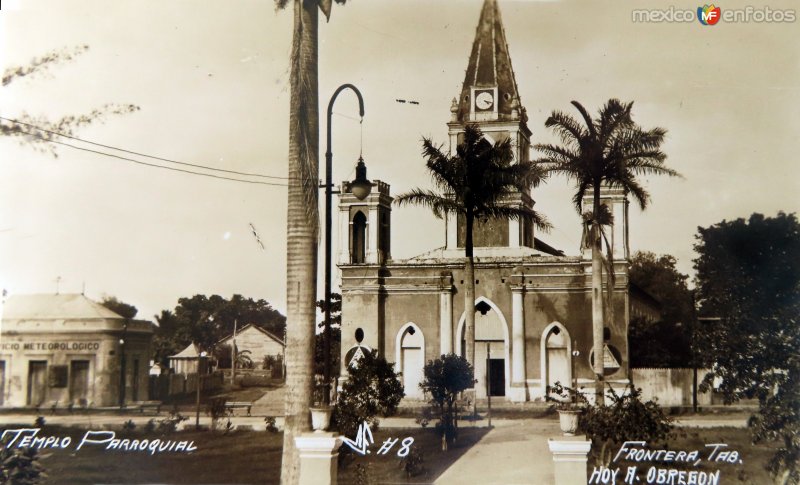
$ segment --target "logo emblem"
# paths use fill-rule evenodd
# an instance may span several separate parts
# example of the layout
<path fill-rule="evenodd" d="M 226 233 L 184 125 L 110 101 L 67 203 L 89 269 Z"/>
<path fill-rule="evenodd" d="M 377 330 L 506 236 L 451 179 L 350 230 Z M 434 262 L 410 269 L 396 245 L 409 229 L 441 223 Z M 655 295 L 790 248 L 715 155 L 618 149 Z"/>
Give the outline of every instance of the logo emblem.
<path fill-rule="evenodd" d="M 721 9 L 712 4 L 710 5 L 705 5 L 702 7 L 698 7 L 697 12 L 698 19 L 702 25 L 714 25 L 720 20 L 721 16 Z"/>

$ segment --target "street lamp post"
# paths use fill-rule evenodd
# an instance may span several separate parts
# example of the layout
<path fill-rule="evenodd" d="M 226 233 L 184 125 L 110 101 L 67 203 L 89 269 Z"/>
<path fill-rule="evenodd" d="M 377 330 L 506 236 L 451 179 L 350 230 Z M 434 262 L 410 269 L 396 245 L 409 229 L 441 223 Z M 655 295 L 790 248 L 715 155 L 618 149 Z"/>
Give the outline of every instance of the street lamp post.
<path fill-rule="evenodd" d="M 346 89 L 350 89 L 356 94 L 359 104 L 359 113 L 362 119 L 364 115 L 364 105 L 362 96 L 359 90 L 352 84 L 343 84 L 336 89 L 329 102 L 327 113 L 326 179 L 325 184 L 325 209 L 326 213 L 325 226 L 325 276 L 324 319 L 324 389 L 323 404 L 330 405 L 330 389 L 331 371 L 330 360 L 331 346 L 330 309 L 331 303 L 332 243 L 331 239 L 332 227 L 332 160 L 333 156 L 331 148 L 332 126 L 332 114 L 335 101 L 340 92 Z M 366 178 L 366 169 L 360 157 L 356 180 L 352 183 L 361 188 L 366 186 L 366 190 L 359 193 L 353 191 L 357 196 L 363 193 L 362 200 L 368 195 L 371 185 Z"/>
<path fill-rule="evenodd" d="M 200 400 L 202 377 L 201 371 L 202 363 L 202 359 L 206 357 L 207 353 L 204 351 L 198 353 L 197 358 L 197 366 L 196 373 L 197 377 L 196 388 L 196 429 L 199 429 L 200 405 Z"/>
<path fill-rule="evenodd" d="M 122 337 L 119 341 L 120 345 L 120 379 L 119 402 L 120 409 L 123 409 L 125 405 L 126 393 L 126 352 L 127 336 L 128 320 L 126 319 L 123 324 L 123 330 Z"/>

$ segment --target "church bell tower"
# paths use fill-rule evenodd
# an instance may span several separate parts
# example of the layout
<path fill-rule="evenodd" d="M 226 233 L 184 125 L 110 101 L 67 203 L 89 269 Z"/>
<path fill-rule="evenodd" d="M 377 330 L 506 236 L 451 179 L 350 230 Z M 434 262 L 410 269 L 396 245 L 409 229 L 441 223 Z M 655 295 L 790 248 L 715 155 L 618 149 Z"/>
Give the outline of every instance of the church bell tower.
<path fill-rule="evenodd" d="M 465 77 L 459 97 L 453 99 L 451 110 L 451 120 L 448 124 L 450 151 L 452 156 L 462 139 L 466 124 L 473 124 L 479 127 L 488 142 L 494 143 L 511 139 L 515 160 L 530 160 L 530 132 L 527 123 L 527 114 L 521 102 L 498 5 L 496 0 L 485 0 L 482 9 L 467 67 Z M 474 247 L 496 247 L 517 248 L 534 246 L 534 233 L 532 224 L 526 221 L 503 219 L 476 221 L 473 233 Z M 465 231 L 463 218 L 449 216 L 447 223 L 447 250 L 464 247 Z M 507 194 L 504 202 L 510 205 L 532 209 L 534 202 L 527 191 Z"/>

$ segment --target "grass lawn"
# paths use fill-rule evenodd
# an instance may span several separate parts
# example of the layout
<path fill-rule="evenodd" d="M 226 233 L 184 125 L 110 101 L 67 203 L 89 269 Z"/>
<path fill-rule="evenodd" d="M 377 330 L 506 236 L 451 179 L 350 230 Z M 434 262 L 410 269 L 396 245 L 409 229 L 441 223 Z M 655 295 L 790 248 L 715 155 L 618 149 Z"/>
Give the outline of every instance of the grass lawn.
<path fill-rule="evenodd" d="M 117 432 L 117 438 L 144 439 L 153 438 L 194 441 L 197 450 L 191 453 L 177 452 L 162 452 L 151 456 L 149 452 L 105 450 L 103 444 L 75 450 L 85 431 L 57 426 L 46 426 L 41 433 L 47 435 L 70 436 L 74 439 L 69 449 L 42 450 L 42 455 L 50 455 L 40 461 L 49 477 L 47 483 L 71 485 L 93 484 L 152 483 L 186 484 L 207 483 L 235 483 L 240 484 L 279 483 L 282 442 L 282 433 L 239 431 L 225 435 L 203 431 L 184 431 L 162 436 L 156 433 L 132 432 Z"/>
<path fill-rule="evenodd" d="M 742 428 L 721 427 L 701 429 L 695 428 L 675 428 L 675 437 L 667 442 L 666 449 L 690 451 L 699 450 L 702 461 L 696 468 L 690 464 L 670 463 L 631 462 L 619 461 L 611 464 L 612 468 L 622 468 L 619 475 L 622 476 L 628 466 L 636 466 L 639 471 L 640 483 L 646 483 L 645 474 L 651 466 L 681 470 L 713 472 L 720 469 L 720 483 L 740 483 L 750 485 L 758 485 L 776 483 L 764 466 L 772 453 L 774 445 L 770 444 L 752 445 L 750 431 Z M 725 450 L 737 450 L 742 463 L 724 463 L 708 462 L 707 458 L 713 449 L 704 445 L 722 443 L 729 445 Z M 649 444 L 649 449 L 662 449 L 661 445 Z M 590 463 L 589 469 L 591 473 L 593 463 Z M 619 448 L 615 448 L 612 455 L 616 453 Z"/>
<path fill-rule="evenodd" d="M 90 484 L 157 483 L 181 484 L 216 483 L 252 484 L 279 483 L 283 433 L 239 431 L 226 434 L 203 431 L 185 431 L 162 435 L 156 432 L 146 433 L 141 430 L 117 431 L 116 438 L 139 439 L 185 440 L 194 442 L 197 450 L 190 453 L 165 451 L 154 455 L 143 451 L 105 450 L 105 445 L 85 445 L 81 450 L 75 450 L 86 431 L 76 428 L 46 425 L 38 436 L 72 437 L 72 442 L 68 448 L 40 450 L 41 462 L 48 476 L 46 483 L 76 485 Z M 340 483 L 354 483 L 357 464 L 367 465 L 372 483 L 431 483 L 457 459 L 486 433 L 486 428 L 462 428 L 457 442 L 446 453 L 440 450 L 441 442 L 434 430 L 417 428 L 409 429 L 392 428 L 376 431 L 370 454 L 364 457 L 352 453 L 347 466 L 339 469 Z M 400 469 L 397 454 L 403 438 L 414 437 L 414 445 L 419 447 L 424 458 L 423 473 L 406 481 L 405 472 Z M 384 441 L 390 437 L 399 439 L 390 452 L 384 455 L 377 454 Z M 31 424 L 19 425 L 4 425 L 3 429 L 27 427 Z"/>
<path fill-rule="evenodd" d="M 467 428 L 460 428 L 457 441 L 449 446 L 448 452 L 441 451 L 441 439 L 433 428 L 395 428 L 379 429 L 374 435 L 374 444 L 370 447 L 371 453 L 365 456 L 352 454 L 344 460 L 347 465 L 339 467 L 339 482 L 347 484 L 357 483 L 357 464 L 365 465 L 371 483 L 381 484 L 432 483 L 460 457 L 488 432 L 488 428 Z M 405 437 L 414 437 L 413 445 L 418 447 L 423 458 L 422 471 L 419 475 L 408 478 L 400 466 L 401 458 L 396 455 Z M 381 455 L 377 454 L 384 442 L 388 438 L 398 438 L 397 442 L 388 453 Z"/>

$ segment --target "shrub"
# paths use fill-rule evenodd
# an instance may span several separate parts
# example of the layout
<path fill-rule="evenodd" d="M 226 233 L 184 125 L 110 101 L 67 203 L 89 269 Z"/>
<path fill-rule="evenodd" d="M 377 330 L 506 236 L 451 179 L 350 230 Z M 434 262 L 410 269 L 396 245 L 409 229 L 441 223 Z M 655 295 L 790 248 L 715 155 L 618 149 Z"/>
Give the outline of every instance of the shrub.
<path fill-rule="evenodd" d="M 629 384 L 626 393 L 619 395 L 609 386 L 608 395 L 611 401 L 609 405 L 602 403 L 589 406 L 581 421 L 584 430 L 593 442 L 592 448 L 598 463 L 607 466 L 610 462 L 614 447 L 621 445 L 625 441 L 636 441 L 656 442 L 665 440 L 671 435 L 672 427 L 671 423 L 672 419 L 665 414 L 660 406 L 654 401 L 642 402 L 641 397 L 641 389 Z"/>
<path fill-rule="evenodd" d="M 37 450 L 29 447 L 25 448 L 15 448 L 11 449 L 4 447 L 0 452 L 0 485 L 32 485 L 41 483 L 41 480 L 47 477 L 43 467 L 39 462 L 39 456 Z"/>
<path fill-rule="evenodd" d="M 188 419 L 188 417 L 183 416 L 175 410 L 172 410 L 169 415 L 165 417 L 158 421 L 157 428 L 158 432 L 164 434 L 168 434 L 177 431 L 178 424 L 183 421 Z"/>
<path fill-rule="evenodd" d="M 458 410 L 456 402 L 458 394 L 473 386 L 475 382 L 473 368 L 465 358 L 452 353 L 428 362 L 424 368 L 424 379 L 420 386 L 431 398 L 430 402 L 438 411 L 439 419 L 435 426 L 442 436 L 442 450 L 446 451 L 449 443 L 455 439 L 457 427 L 456 418 Z"/>
<path fill-rule="evenodd" d="M 348 369 L 349 376 L 339 393 L 333 416 L 335 427 L 346 436 L 354 436 L 360 424 L 367 421 L 372 429 L 376 429 L 379 422 L 377 415 L 387 417 L 396 413 L 399 404 L 404 395 L 403 388 L 394 370 L 393 365 L 374 352 L 366 352 L 356 365 L 350 365 Z"/>
<path fill-rule="evenodd" d="M 130 419 L 123 424 L 123 428 L 121 428 L 125 431 L 131 431 L 135 430 L 136 426 L 136 424 Z"/>
<path fill-rule="evenodd" d="M 280 431 L 279 430 L 276 424 L 276 418 L 274 417 L 265 417 L 266 431 L 272 433 L 277 433 Z"/>
<path fill-rule="evenodd" d="M 409 449 L 408 454 L 400 460 L 400 468 L 406 473 L 406 477 L 409 478 L 419 475 L 424 471 L 424 465 L 423 467 L 424 457 L 417 445 L 412 445 Z"/>
<path fill-rule="evenodd" d="M 271 377 L 260 375 L 255 375 L 249 374 L 242 377 L 238 384 L 242 387 L 266 387 L 271 385 Z"/>
<path fill-rule="evenodd" d="M 46 422 L 45 418 L 43 416 L 39 416 L 35 419 L 34 426 L 34 427 L 41 428 L 45 427 Z"/>

